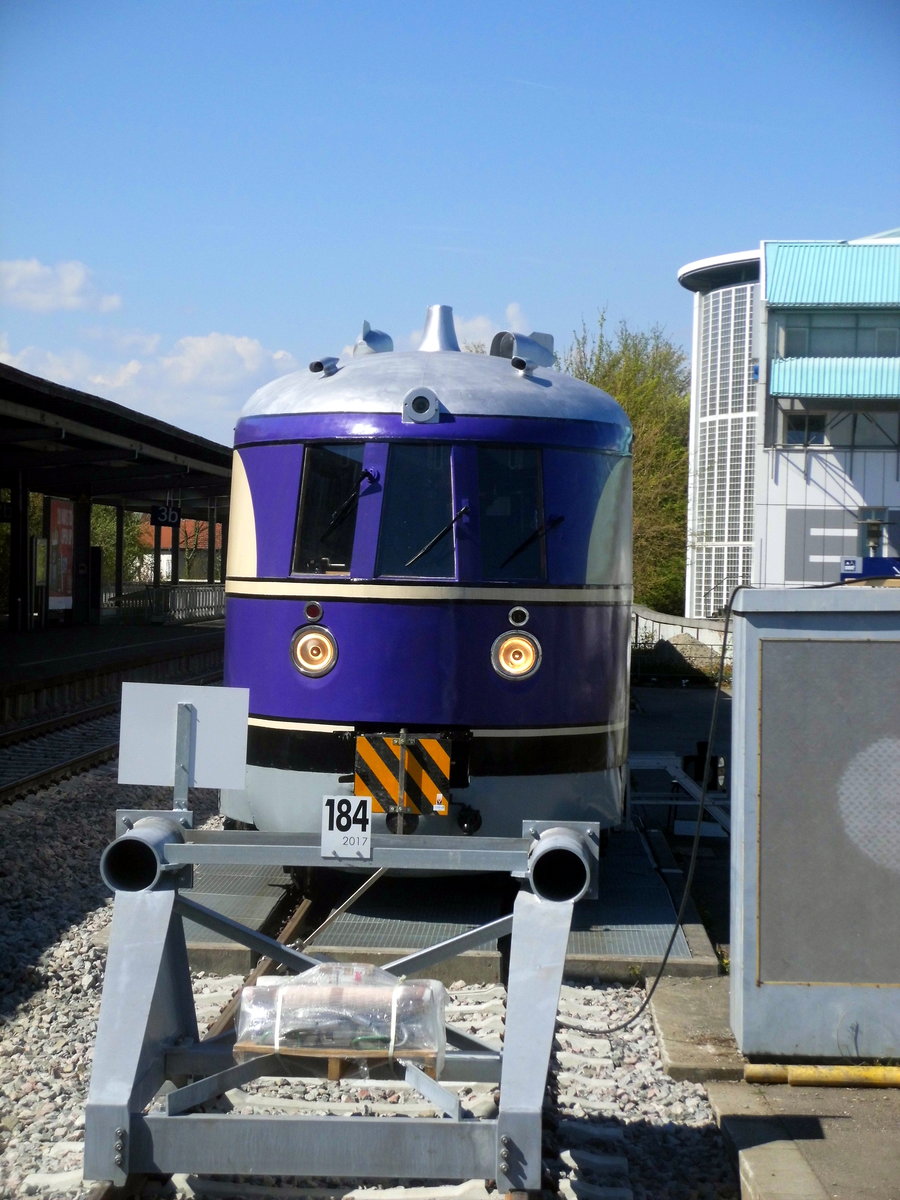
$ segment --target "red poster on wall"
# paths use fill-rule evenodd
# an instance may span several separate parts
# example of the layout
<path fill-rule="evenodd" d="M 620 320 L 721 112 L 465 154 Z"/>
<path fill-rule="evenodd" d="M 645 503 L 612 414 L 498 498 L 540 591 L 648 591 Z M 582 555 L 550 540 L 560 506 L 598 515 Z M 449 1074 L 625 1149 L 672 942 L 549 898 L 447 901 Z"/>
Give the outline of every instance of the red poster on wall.
<path fill-rule="evenodd" d="M 50 505 L 49 556 L 49 578 L 48 603 L 51 610 L 71 609 L 73 590 L 74 508 L 71 501 L 51 499 Z"/>

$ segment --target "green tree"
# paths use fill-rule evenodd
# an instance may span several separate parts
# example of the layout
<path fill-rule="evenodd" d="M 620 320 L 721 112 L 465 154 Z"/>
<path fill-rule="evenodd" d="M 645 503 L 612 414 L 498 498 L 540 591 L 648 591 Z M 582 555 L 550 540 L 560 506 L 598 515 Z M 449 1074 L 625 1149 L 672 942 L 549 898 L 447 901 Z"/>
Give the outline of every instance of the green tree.
<path fill-rule="evenodd" d="M 116 543 L 116 509 L 111 506 L 94 504 L 91 510 L 91 544 L 102 548 L 102 583 L 104 587 L 112 586 L 115 579 Z M 141 514 L 124 511 L 123 581 L 127 583 L 137 580 L 144 549 L 140 543 Z"/>
<path fill-rule="evenodd" d="M 689 419 L 689 369 L 685 353 L 668 339 L 658 326 L 644 332 L 631 330 L 623 321 L 612 335 L 608 332 L 605 313 L 600 314 L 597 331 L 591 336 L 585 327 L 559 361 L 562 370 L 610 393 L 626 411 L 634 429 L 634 573 L 636 602 L 663 613 L 680 614 L 684 613 Z"/>

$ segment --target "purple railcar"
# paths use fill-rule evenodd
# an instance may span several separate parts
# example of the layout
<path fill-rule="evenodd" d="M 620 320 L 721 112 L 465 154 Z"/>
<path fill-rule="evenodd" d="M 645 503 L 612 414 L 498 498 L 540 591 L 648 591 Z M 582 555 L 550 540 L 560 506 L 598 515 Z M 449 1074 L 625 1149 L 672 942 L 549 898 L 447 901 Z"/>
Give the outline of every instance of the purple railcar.
<path fill-rule="evenodd" d="M 224 816 L 268 831 L 319 833 L 325 804 L 354 811 L 359 798 L 371 795 L 375 831 L 521 836 L 523 820 L 597 821 L 606 828 L 620 821 L 626 760 L 631 579 L 631 428 L 621 408 L 605 393 L 553 369 L 552 340 L 544 335 L 497 334 L 489 355 L 460 353 L 449 308 L 433 307 L 421 351 L 394 353 L 389 338 L 367 327 L 347 360 L 325 359 L 265 386 L 252 397 L 237 425 L 226 587 L 226 684 L 250 688 L 247 787 L 221 793 Z"/>

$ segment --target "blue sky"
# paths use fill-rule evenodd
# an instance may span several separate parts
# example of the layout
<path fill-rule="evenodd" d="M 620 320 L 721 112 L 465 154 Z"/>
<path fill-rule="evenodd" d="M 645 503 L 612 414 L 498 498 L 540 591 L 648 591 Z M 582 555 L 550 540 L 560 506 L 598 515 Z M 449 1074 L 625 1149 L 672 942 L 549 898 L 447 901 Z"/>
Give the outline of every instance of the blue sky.
<path fill-rule="evenodd" d="M 685 349 L 690 346 L 691 296 L 676 283 L 677 268 L 694 259 L 755 247 L 762 238 L 852 238 L 900 226 L 900 0 L 757 0 L 752 4 L 705 0 L 538 3 L 273 0 L 4 0 L 0 7 L 0 358 L 25 370 L 100 395 L 228 445 L 239 408 L 257 385 L 352 344 L 364 319 L 391 333 L 398 349 L 412 348 L 428 303 L 453 304 L 463 338 L 483 341 L 499 328 L 551 331 L 560 349 L 601 311 L 638 329 L 659 325 Z"/>

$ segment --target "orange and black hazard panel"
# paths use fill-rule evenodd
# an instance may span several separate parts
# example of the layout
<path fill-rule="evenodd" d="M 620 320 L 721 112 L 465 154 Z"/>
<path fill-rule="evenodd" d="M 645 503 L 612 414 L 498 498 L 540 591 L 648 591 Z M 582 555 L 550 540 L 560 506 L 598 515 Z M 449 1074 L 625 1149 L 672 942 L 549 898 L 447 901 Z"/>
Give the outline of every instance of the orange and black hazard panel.
<path fill-rule="evenodd" d="M 449 812 L 449 793 L 450 753 L 438 738 L 409 738 L 405 746 L 401 746 L 397 737 L 375 735 L 357 736 L 356 743 L 354 794 L 372 797 L 374 811 L 388 812 L 401 806 L 416 813 L 446 816 Z M 402 801 L 399 792 L 400 754 L 405 753 L 405 785 Z"/>

